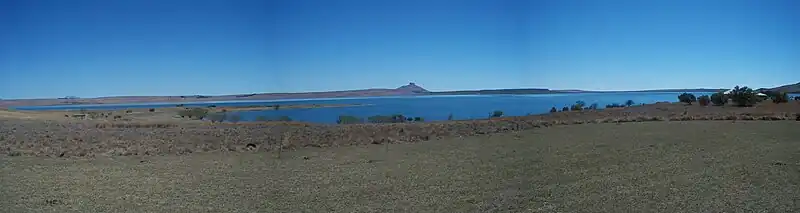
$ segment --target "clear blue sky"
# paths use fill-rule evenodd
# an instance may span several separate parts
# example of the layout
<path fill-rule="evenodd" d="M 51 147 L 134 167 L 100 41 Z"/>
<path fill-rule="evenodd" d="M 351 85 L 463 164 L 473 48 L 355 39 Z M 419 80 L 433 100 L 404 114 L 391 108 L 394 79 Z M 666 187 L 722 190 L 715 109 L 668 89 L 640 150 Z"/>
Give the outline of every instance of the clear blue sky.
<path fill-rule="evenodd" d="M 0 0 L 0 98 L 30 98 L 76 96 L 231 94 L 270 92 L 294 92 L 397 87 L 412 81 L 430 90 L 450 90 L 504 88 L 538 88 L 604 90 L 628 90 L 670 88 L 730 87 L 737 84 L 755 87 L 771 87 L 800 81 L 800 11 L 800 2 L 789 0 L 712 0 L 682 1 L 598 0 L 594 1 L 422 0 L 385 1 L 365 0 L 256 0 L 252 1 L 154 0 Z"/>

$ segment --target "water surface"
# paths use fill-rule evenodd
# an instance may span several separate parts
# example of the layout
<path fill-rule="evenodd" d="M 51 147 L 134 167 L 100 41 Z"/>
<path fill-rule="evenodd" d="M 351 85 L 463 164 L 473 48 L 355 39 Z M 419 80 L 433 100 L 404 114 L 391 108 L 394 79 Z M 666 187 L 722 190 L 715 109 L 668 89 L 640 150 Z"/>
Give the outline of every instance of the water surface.
<path fill-rule="evenodd" d="M 394 97 L 306 99 L 258 101 L 229 101 L 184 103 L 185 106 L 239 106 L 265 104 L 265 105 L 316 104 L 364 104 L 367 106 L 268 110 L 228 112 L 240 115 L 243 121 L 251 121 L 260 116 L 265 116 L 269 118 L 276 118 L 280 116 L 287 116 L 296 121 L 301 121 L 323 123 L 335 123 L 339 115 L 350 115 L 364 118 L 376 115 L 384 115 L 401 114 L 412 117 L 422 117 L 427 121 L 447 120 L 451 113 L 454 119 L 477 119 L 489 117 L 493 111 L 498 110 L 509 116 L 548 113 L 552 106 L 558 109 L 569 106 L 577 101 L 583 101 L 588 105 L 596 102 L 602 109 L 605 105 L 616 103 L 622 104 L 631 99 L 637 104 L 646 104 L 665 101 L 675 102 L 680 92 L 622 92 L 620 93 L 579 93 L 557 94 L 511 95 L 465 95 L 443 96 L 414 96 Z M 172 107 L 178 103 L 141 103 L 137 104 L 73 105 L 51 106 L 20 107 L 16 109 L 25 110 L 105 109 Z M 693 93 L 697 96 L 708 95 L 712 93 Z"/>

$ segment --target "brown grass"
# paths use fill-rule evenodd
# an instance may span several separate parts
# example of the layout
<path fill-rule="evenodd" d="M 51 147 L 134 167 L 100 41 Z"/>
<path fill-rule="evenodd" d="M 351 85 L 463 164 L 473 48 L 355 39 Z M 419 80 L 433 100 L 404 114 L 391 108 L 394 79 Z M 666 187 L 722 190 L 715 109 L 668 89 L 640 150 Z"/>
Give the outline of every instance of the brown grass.
<path fill-rule="evenodd" d="M 572 125 L 471 137 L 456 137 L 427 143 L 367 145 L 327 148 L 306 148 L 284 153 L 280 160 L 266 153 L 196 153 L 184 156 L 116 157 L 98 157 L 94 159 L 67 159 L 32 157 L 0 157 L 0 205 L 7 212 L 800 212 L 800 169 L 800 157 L 797 153 L 800 123 L 793 121 L 743 121 L 734 123 L 726 121 L 616 123 Z"/>
<path fill-rule="evenodd" d="M 795 103 L 781 104 L 765 103 L 753 108 L 688 106 L 680 104 L 656 104 L 612 110 L 570 112 L 560 112 L 543 115 L 495 118 L 481 120 L 432 122 L 426 123 L 330 125 L 324 125 L 296 122 L 250 122 L 238 124 L 213 124 L 201 121 L 149 119 L 145 117 L 125 122 L 97 120 L 45 120 L 8 118 L 0 120 L 0 125 L 7 127 L 0 129 L 0 155 L 68 157 L 90 157 L 100 155 L 180 155 L 196 152 L 217 152 L 272 151 L 280 143 L 284 149 L 293 149 L 301 147 L 330 147 L 390 143 L 411 143 L 446 138 L 503 133 L 553 126 L 592 123 L 613 123 L 706 120 L 796 120 L 800 109 L 800 104 Z M 159 114 L 166 109 L 152 113 L 135 111 L 132 116 Z M 255 149 L 246 145 L 253 144 Z"/>

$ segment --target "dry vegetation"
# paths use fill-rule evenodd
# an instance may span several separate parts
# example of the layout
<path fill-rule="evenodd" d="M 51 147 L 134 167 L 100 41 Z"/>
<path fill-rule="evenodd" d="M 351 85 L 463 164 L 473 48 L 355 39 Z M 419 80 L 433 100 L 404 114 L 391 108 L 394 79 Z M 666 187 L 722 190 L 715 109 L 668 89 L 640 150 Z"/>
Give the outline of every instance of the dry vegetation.
<path fill-rule="evenodd" d="M 743 108 L 727 106 L 717 107 L 666 103 L 595 111 L 559 112 L 543 115 L 495 118 L 486 120 L 452 121 L 421 123 L 331 125 L 323 125 L 289 122 L 267 122 L 236 124 L 212 124 L 208 122 L 175 118 L 165 119 L 150 118 L 143 114 L 164 113 L 175 113 L 164 110 L 148 113 L 146 108 L 139 112 L 122 112 L 134 119 L 122 120 L 87 120 L 61 119 L 21 119 L 6 117 L 0 120 L 0 155 L 26 155 L 60 157 L 88 157 L 100 155 L 179 155 L 197 152 L 238 152 L 252 150 L 248 145 L 256 147 L 256 151 L 268 151 L 279 147 L 291 149 L 301 147 L 333 147 L 347 145 L 394 143 L 408 143 L 454 137 L 472 136 L 524 130 L 557 125 L 658 121 L 713 120 L 795 120 L 800 112 L 800 103 L 796 102 L 783 104 L 763 103 L 756 107 Z M 36 113 L 24 113 L 29 117 Z"/>
<path fill-rule="evenodd" d="M 429 143 L 354 146 L 331 148 L 307 148 L 285 153 L 280 160 L 271 153 L 198 153 L 184 156 L 116 157 L 89 159 L 73 159 L 0 156 L 0 206 L 7 212 L 799 212 L 800 188 L 799 121 L 694 121 L 690 122 L 657 122 L 614 124 L 571 125 L 473 137 L 452 138 Z M 165 129 L 155 128 L 153 135 L 171 133 Z M 121 131 L 123 135 L 110 137 L 128 138 L 131 132 Z M 348 128 L 361 129 L 367 126 L 356 125 Z M 86 131 L 98 131 L 88 125 Z"/>

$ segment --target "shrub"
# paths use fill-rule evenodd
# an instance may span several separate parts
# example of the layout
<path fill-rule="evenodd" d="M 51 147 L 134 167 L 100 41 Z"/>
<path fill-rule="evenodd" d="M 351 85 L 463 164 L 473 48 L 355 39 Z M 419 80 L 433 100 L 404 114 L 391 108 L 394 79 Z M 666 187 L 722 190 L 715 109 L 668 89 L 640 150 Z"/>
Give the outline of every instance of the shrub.
<path fill-rule="evenodd" d="M 563 112 L 568 111 L 569 111 L 569 107 L 563 107 L 561 111 Z"/>
<path fill-rule="evenodd" d="M 620 108 L 625 107 L 625 105 L 616 103 L 614 103 L 612 104 L 606 105 L 606 108 Z"/>
<path fill-rule="evenodd" d="M 682 93 L 682 94 L 678 96 L 679 101 L 691 105 L 692 103 L 697 101 L 697 99 L 695 95 L 688 93 Z"/>
<path fill-rule="evenodd" d="M 178 115 L 182 117 L 187 117 L 191 118 L 202 119 L 208 115 L 208 110 L 203 108 L 187 108 L 189 109 L 185 109 L 178 112 Z"/>
<path fill-rule="evenodd" d="M 742 107 L 749 107 L 753 106 L 757 103 L 759 102 L 759 97 L 757 97 L 755 92 L 751 89 L 747 87 L 742 87 L 736 86 L 732 91 L 730 94 L 731 99 L 737 106 Z"/>
<path fill-rule="evenodd" d="M 414 117 L 414 121 L 416 122 L 420 122 L 424 121 L 424 118 L 420 117 Z"/>
<path fill-rule="evenodd" d="M 132 110 L 127 110 L 124 112 L 128 113 L 132 113 Z"/>
<path fill-rule="evenodd" d="M 702 106 L 707 106 L 709 105 L 711 101 L 709 96 L 707 95 L 701 95 L 698 99 L 698 103 Z"/>
<path fill-rule="evenodd" d="M 591 104 L 588 108 L 591 110 L 595 110 L 598 109 L 598 104 L 596 103 Z"/>
<path fill-rule="evenodd" d="M 453 118 L 454 118 L 452 113 L 451 112 L 448 116 L 447 120 L 453 120 Z"/>
<path fill-rule="evenodd" d="M 374 115 L 376 116 L 371 116 L 367 118 L 367 121 L 370 123 L 394 123 L 395 121 L 393 117 L 392 116 L 378 115 Z M 403 121 L 405 121 L 405 118 L 402 118 Z"/>
<path fill-rule="evenodd" d="M 503 116 L 504 112 L 503 114 L 503 111 L 497 110 L 493 112 L 491 117 L 499 117 Z"/>
<path fill-rule="evenodd" d="M 717 106 L 721 106 L 725 105 L 728 101 L 728 97 L 722 92 L 719 92 L 712 94 L 710 97 L 711 102 L 715 105 Z"/>
<path fill-rule="evenodd" d="M 773 97 L 771 97 L 772 101 L 775 103 L 787 103 L 789 100 L 788 94 L 784 92 L 778 92 L 780 93 L 775 93 Z"/>
<path fill-rule="evenodd" d="M 575 111 L 579 111 L 583 109 L 586 104 L 584 103 L 586 102 L 580 101 L 576 101 L 576 103 L 571 106 L 570 109 L 570 110 Z"/>
<path fill-rule="evenodd" d="M 624 105 L 629 107 L 635 104 L 636 103 L 632 100 L 628 100 L 624 103 L 626 104 Z"/>
<path fill-rule="evenodd" d="M 279 110 L 280 109 L 280 105 L 275 105 L 274 108 L 275 110 Z"/>
<path fill-rule="evenodd" d="M 554 107 L 553 106 L 550 110 L 551 113 L 556 112 L 557 112 L 557 109 Z"/>
<path fill-rule="evenodd" d="M 151 112 L 155 112 L 155 109 L 153 108 L 151 108 L 147 111 Z"/>
<path fill-rule="evenodd" d="M 363 120 L 359 118 L 354 116 L 344 115 L 340 115 L 337 120 L 337 124 L 354 124 L 363 123 Z"/>

